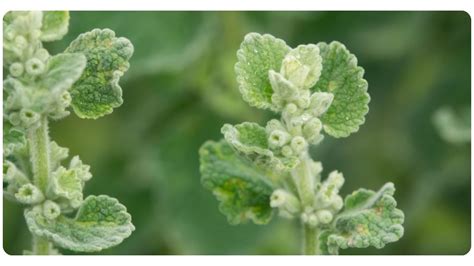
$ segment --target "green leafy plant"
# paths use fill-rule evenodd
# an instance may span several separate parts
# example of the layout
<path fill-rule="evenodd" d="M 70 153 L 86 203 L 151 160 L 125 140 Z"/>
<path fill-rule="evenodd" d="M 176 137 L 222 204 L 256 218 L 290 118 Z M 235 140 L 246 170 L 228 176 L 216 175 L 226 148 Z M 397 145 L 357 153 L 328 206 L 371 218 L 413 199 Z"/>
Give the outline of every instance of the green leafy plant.
<path fill-rule="evenodd" d="M 393 197 L 395 190 L 393 183 L 387 183 L 377 191 L 358 189 L 343 199 L 338 193 L 345 180 L 341 172 L 331 171 L 327 178 L 322 180 L 322 164 L 312 159 L 309 153 L 309 147 L 320 143 L 324 137 L 322 131 L 335 138 L 346 137 L 358 131 L 360 125 L 364 124 L 370 98 L 367 92 L 368 83 L 363 78 L 364 70 L 358 66 L 356 57 L 348 51 L 344 45 L 338 42 L 301 45 L 292 49 L 282 40 L 267 34 L 250 33 L 246 36 L 237 53 L 238 62 L 234 65 L 240 92 L 247 103 L 257 108 L 270 110 L 281 115 L 279 119 L 271 119 L 264 127 L 252 122 L 246 122 L 236 125 L 225 124 L 222 128 L 224 140 L 207 142 L 200 148 L 201 178 L 203 186 L 212 191 L 220 203 L 219 208 L 231 224 L 238 224 L 250 220 L 257 224 L 267 224 L 276 210 L 283 217 L 300 219 L 304 230 L 304 254 L 338 254 L 339 249 L 370 247 L 382 248 L 388 243 L 395 242 L 403 236 L 404 213 L 396 207 L 396 202 Z"/>
<path fill-rule="evenodd" d="M 94 252 L 117 245 L 130 235 L 134 229 L 130 216 L 125 207 L 114 198 L 104 195 L 83 197 L 83 189 L 86 182 L 91 179 L 90 166 L 83 163 L 78 156 L 72 157 L 67 164 L 62 163 L 69 157 L 67 148 L 61 147 L 49 137 L 48 123 L 68 116 L 70 106 L 80 118 L 95 119 L 111 113 L 114 109 L 122 104 L 122 92 L 118 83 L 120 78 L 129 67 L 128 61 L 133 53 L 133 45 L 125 38 L 118 38 L 111 29 L 96 29 L 78 36 L 63 53 L 52 56 L 43 46 L 43 42 L 59 40 L 67 33 L 70 13 L 59 11 L 50 12 L 10 12 L 5 15 L 3 21 L 4 38 L 3 43 L 4 60 L 3 65 L 6 76 L 4 80 L 3 133 L 3 166 L 4 197 L 25 206 L 24 214 L 28 228 L 33 237 L 33 247 L 31 251 L 25 251 L 26 254 L 59 254 L 55 247 L 81 252 Z"/>

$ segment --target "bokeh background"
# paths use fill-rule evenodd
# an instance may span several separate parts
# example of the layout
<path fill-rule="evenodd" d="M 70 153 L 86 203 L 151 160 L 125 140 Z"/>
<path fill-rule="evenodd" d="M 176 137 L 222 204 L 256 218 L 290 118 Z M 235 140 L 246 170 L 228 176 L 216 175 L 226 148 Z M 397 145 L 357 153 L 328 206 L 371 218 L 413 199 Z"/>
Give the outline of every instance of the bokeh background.
<path fill-rule="evenodd" d="M 235 123 L 246 121 L 265 122 L 275 114 L 249 107 L 238 93 L 233 67 L 236 61 L 236 52 L 245 34 L 252 31 L 272 34 L 287 41 L 289 45 L 337 40 L 343 42 L 357 57 L 360 65 L 365 68 L 371 97 L 370 110 L 365 123 L 358 132 L 345 139 L 328 138 L 312 151 L 313 157 L 324 162 L 325 174 L 334 169 L 342 171 L 346 178 L 343 195 L 361 187 L 376 189 L 389 180 L 397 186 L 396 197 L 400 207 L 406 213 L 405 235 L 399 242 L 387 245 L 384 249 L 343 250 L 341 254 L 465 254 L 471 248 L 470 163 L 470 34 L 471 20 L 466 12 L 71 12 L 70 29 L 64 40 L 47 45 L 51 53 L 61 52 L 80 33 L 96 28 L 111 28 L 120 36 L 128 37 L 136 47 L 130 69 L 121 81 L 124 94 L 124 104 L 110 115 L 98 120 L 81 120 L 73 115 L 52 125 L 51 136 L 62 146 L 69 147 L 72 155 L 78 154 L 91 167 L 94 177 L 86 186 L 85 194 L 106 194 L 116 197 L 127 206 L 137 230 L 120 245 L 100 254 L 298 254 L 300 249 L 300 229 L 297 222 L 276 218 L 267 227 L 250 224 L 231 226 L 217 208 L 217 203 L 212 194 L 200 185 L 198 150 L 203 141 L 221 139 L 220 128 L 224 122 Z M 30 246 L 30 236 L 23 219 L 21 207 L 4 200 L 4 250 L 10 254 L 19 254 Z M 444 110 L 441 119 L 433 119 L 438 110 Z"/>

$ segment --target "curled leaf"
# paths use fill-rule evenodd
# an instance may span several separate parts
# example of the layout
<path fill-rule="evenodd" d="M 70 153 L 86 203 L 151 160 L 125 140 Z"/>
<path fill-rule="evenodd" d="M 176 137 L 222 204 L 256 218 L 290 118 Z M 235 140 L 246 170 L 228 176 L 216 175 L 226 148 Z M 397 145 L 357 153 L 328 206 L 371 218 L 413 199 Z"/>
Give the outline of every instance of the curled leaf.
<path fill-rule="evenodd" d="M 370 96 L 367 92 L 368 85 L 367 81 L 363 78 L 364 71 L 362 67 L 357 66 L 357 58 L 341 43 L 334 41 L 329 44 L 323 43 L 318 43 L 320 54 L 323 60 L 322 65 L 322 71 L 319 80 L 311 90 L 316 91 L 329 92 L 335 95 L 332 103 L 326 113 L 321 117 L 326 133 L 336 138 L 349 136 L 352 133 L 357 132 L 359 128 L 365 121 L 365 115 L 369 112 L 368 104 L 370 100 Z"/>
<path fill-rule="evenodd" d="M 236 224 L 244 222 L 250 219 L 257 224 L 265 224 L 269 222 L 272 216 L 273 211 L 270 205 L 270 197 L 273 191 L 271 183 L 262 171 L 257 168 L 248 161 L 238 155 L 231 146 L 224 141 L 217 142 L 207 141 L 201 148 L 199 152 L 200 156 L 200 161 L 201 181 L 204 187 L 212 191 L 220 203 L 219 208 L 221 212 L 227 216 L 229 223 Z"/>
<path fill-rule="evenodd" d="M 98 196 L 90 196 L 86 198 L 74 218 L 70 218 L 62 215 L 53 220 L 47 219 L 44 215 L 40 206 L 31 209 L 27 209 L 24 213 L 29 230 L 35 235 L 46 238 L 59 247 L 80 252 L 96 252 L 120 244 L 125 238 L 129 237 L 131 233 L 135 228 L 131 222 L 131 216 L 127 213 L 126 208 L 115 199 L 104 195 Z"/>
<path fill-rule="evenodd" d="M 255 123 L 245 122 L 234 126 L 227 124 L 224 125 L 221 130 L 227 142 L 240 153 L 256 164 L 263 167 L 274 167 L 279 170 L 289 170 L 295 167 L 299 161 L 297 157 L 295 156 L 286 157 L 278 154 L 270 149 L 268 141 L 269 136 L 266 130 L 262 127 Z"/>
<path fill-rule="evenodd" d="M 398 241 L 403 235 L 404 230 L 402 225 L 404 221 L 404 215 L 402 211 L 396 208 L 396 201 L 393 197 L 395 190 L 393 183 L 387 183 L 377 192 L 365 189 L 360 189 L 345 198 L 345 210 L 337 216 L 334 223 L 334 228 L 330 232 L 324 232 L 320 235 L 320 239 L 325 239 L 323 246 L 327 247 L 326 251 L 330 254 L 337 254 L 339 249 L 354 248 L 365 248 L 371 246 L 379 249 L 392 242 Z"/>
<path fill-rule="evenodd" d="M 117 38 L 112 30 L 108 29 L 96 29 L 80 35 L 77 39 L 72 42 L 66 50 L 66 53 L 81 53 L 85 55 L 87 59 L 87 64 L 85 70 L 79 80 L 75 83 L 70 91 L 72 99 L 72 105 L 75 112 L 79 117 L 84 118 L 96 119 L 112 112 L 114 108 L 118 107 L 123 103 L 122 94 L 122 90 L 118 83 L 120 78 L 129 68 L 129 60 L 133 53 L 134 48 L 130 41 L 124 37 Z"/>
<path fill-rule="evenodd" d="M 283 60 L 285 56 L 291 49 L 283 40 L 274 37 L 268 34 L 261 35 L 257 33 L 248 33 L 241 44 L 240 48 L 237 52 L 238 61 L 235 66 L 235 70 L 240 91 L 244 100 L 252 106 L 259 108 L 277 110 L 278 108 L 272 104 L 271 99 L 273 92 L 269 79 L 268 74 L 270 70 L 279 71 Z"/>

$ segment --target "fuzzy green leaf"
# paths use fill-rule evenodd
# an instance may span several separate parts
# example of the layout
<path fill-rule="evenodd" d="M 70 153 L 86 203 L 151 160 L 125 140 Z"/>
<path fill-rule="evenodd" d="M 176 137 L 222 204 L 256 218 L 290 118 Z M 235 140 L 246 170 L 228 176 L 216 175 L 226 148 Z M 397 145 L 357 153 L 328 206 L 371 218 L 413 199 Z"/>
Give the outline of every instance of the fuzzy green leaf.
<path fill-rule="evenodd" d="M 69 24 L 69 11 L 43 11 L 42 23 L 40 39 L 45 42 L 60 40 L 67 33 Z"/>
<path fill-rule="evenodd" d="M 25 147 L 26 143 L 26 139 L 25 134 L 21 129 L 15 127 L 8 121 L 4 119 L 3 122 L 3 147 L 4 147 L 3 151 L 4 157 L 11 155 L 14 151 L 22 148 Z"/>
<path fill-rule="evenodd" d="M 72 53 L 70 54 L 61 54 L 54 56 L 49 59 L 47 64 L 45 73 L 41 80 L 40 86 L 51 91 L 59 94 L 64 91 L 70 88 L 81 76 L 86 66 L 86 59 L 84 55 L 80 53 Z"/>
<path fill-rule="evenodd" d="M 357 132 L 359 128 L 365 121 L 365 115 L 369 112 L 368 104 L 370 100 L 370 96 L 367 92 L 368 85 L 367 81 L 363 78 L 364 71 L 362 67 L 357 66 L 357 60 L 355 56 L 349 52 L 343 44 L 334 41 L 329 44 L 323 43 L 318 43 L 320 54 L 323 59 L 323 66 L 320 78 L 312 90 L 315 91 L 329 92 L 334 94 L 334 100 L 326 113 L 321 117 L 326 133 L 336 138 L 349 136 L 352 133 Z"/>
<path fill-rule="evenodd" d="M 127 213 L 126 208 L 115 199 L 104 195 L 98 196 L 90 196 L 86 198 L 74 218 L 70 218 L 62 215 L 52 221 L 44 217 L 40 206 L 25 210 L 25 217 L 29 230 L 35 235 L 46 238 L 59 247 L 80 252 L 95 252 L 120 244 L 124 239 L 128 237 L 135 228 L 131 222 L 131 216 Z"/>
<path fill-rule="evenodd" d="M 257 224 L 265 224 L 269 222 L 273 214 L 273 210 L 270 206 L 270 197 L 273 191 L 272 186 L 263 172 L 258 170 L 252 163 L 239 156 L 224 140 L 217 142 L 207 141 L 201 148 L 199 152 L 200 156 L 200 169 L 202 177 L 201 181 L 204 187 L 212 191 L 220 203 L 219 208 L 222 213 L 226 215 L 230 224 L 238 224 L 250 220 Z"/>
<path fill-rule="evenodd" d="M 114 108 L 118 107 L 123 103 L 122 94 L 122 90 L 118 83 L 120 78 L 129 67 L 128 61 L 133 53 L 133 46 L 128 39 L 122 37 L 117 38 L 112 30 L 108 29 L 94 29 L 92 31 L 82 34 L 75 40 L 70 45 L 66 50 L 67 53 L 83 53 L 87 59 L 86 69 L 80 78 L 73 86 L 70 92 L 72 97 L 72 105 L 75 112 L 80 118 L 86 118 L 95 119 L 111 113 Z"/>
<path fill-rule="evenodd" d="M 283 157 L 285 156 L 275 154 L 269 147 L 268 140 L 268 134 L 264 128 L 255 123 L 245 122 L 234 126 L 227 124 L 224 125 L 221 130 L 227 142 L 241 154 L 249 159 L 257 165 L 263 167 L 274 167 L 279 170 L 289 170 L 295 167 L 299 161 L 297 157 Z"/>
<path fill-rule="evenodd" d="M 248 33 L 245 37 L 237 53 L 238 61 L 235 66 L 235 70 L 240 91 L 244 100 L 252 106 L 259 108 L 277 110 L 277 107 L 273 106 L 271 99 L 273 92 L 268 76 L 270 70 L 279 71 L 283 60 L 285 56 L 291 49 L 284 41 L 267 34 L 261 35 L 257 33 Z"/>
<path fill-rule="evenodd" d="M 324 232 L 320 235 L 320 239 L 327 238 L 327 252 L 330 254 L 337 254 L 339 248 L 365 248 L 371 246 L 379 249 L 392 242 L 398 241 L 403 235 L 404 230 L 402 225 L 404 221 L 404 215 L 402 211 L 396 208 L 396 201 L 393 197 L 395 190 L 393 183 L 387 183 L 377 192 L 365 189 L 360 189 L 347 196 L 345 200 L 345 208 L 343 212 L 336 217 L 334 224 L 334 228 L 331 233 Z"/>

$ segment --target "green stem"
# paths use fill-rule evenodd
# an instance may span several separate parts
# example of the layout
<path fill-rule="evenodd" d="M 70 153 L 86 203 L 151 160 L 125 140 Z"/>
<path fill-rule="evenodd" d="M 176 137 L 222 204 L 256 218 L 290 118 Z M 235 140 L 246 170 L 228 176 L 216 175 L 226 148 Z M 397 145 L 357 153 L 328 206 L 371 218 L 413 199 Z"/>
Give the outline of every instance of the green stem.
<path fill-rule="evenodd" d="M 50 166 L 50 142 L 48 128 L 48 122 L 47 117 L 42 117 L 38 128 L 29 129 L 27 134 L 29 147 L 30 159 L 32 167 L 33 177 L 34 184 L 46 195 L 51 171 Z M 47 239 L 33 235 L 33 253 L 37 255 L 50 255 L 52 248 L 52 244 Z"/>
<path fill-rule="evenodd" d="M 300 164 L 292 171 L 292 176 L 297 187 L 299 196 L 303 207 L 311 207 L 314 202 L 314 178 L 311 174 L 310 168 L 311 158 L 307 155 L 302 157 Z"/>
<path fill-rule="evenodd" d="M 30 157 L 32 168 L 34 184 L 46 195 L 48 183 L 49 183 L 50 169 L 50 142 L 48 132 L 48 122 L 47 117 L 42 117 L 40 121 L 39 127 L 33 129 L 29 129 L 27 134 L 29 147 Z"/>
<path fill-rule="evenodd" d="M 44 238 L 36 236 L 33 236 L 33 250 L 32 250 L 35 255 L 48 255 L 50 254 L 52 249 L 52 245 L 49 241 Z"/>
<path fill-rule="evenodd" d="M 318 233 L 318 229 L 314 227 L 312 227 L 306 224 L 303 224 L 304 238 L 303 251 L 305 255 L 316 255 L 320 254 L 318 246 L 318 237 L 317 239 Z"/>

